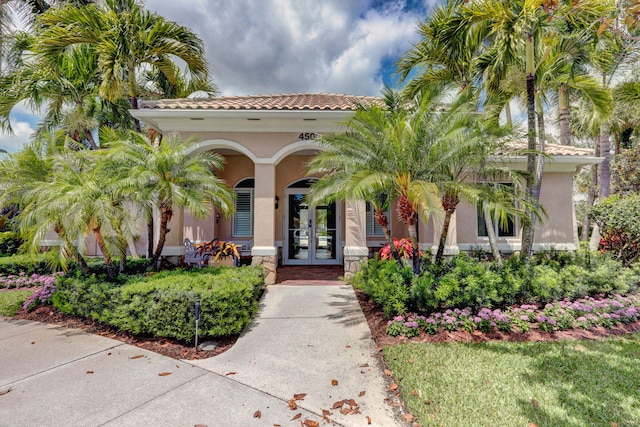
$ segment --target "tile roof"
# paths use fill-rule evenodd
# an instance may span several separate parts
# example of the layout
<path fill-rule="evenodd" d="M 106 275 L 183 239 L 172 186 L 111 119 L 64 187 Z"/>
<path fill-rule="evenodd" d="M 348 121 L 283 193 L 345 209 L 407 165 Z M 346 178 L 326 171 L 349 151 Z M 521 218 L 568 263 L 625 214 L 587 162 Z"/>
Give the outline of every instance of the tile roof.
<path fill-rule="evenodd" d="M 275 95 L 235 96 L 185 99 L 171 99 L 152 101 L 141 101 L 140 108 L 146 109 L 183 109 L 206 110 L 321 110 L 350 111 L 355 110 L 357 103 L 367 104 L 379 102 L 379 98 L 373 97 L 336 94 L 277 94 Z"/>
<path fill-rule="evenodd" d="M 595 155 L 593 149 L 589 148 L 585 148 L 555 144 L 545 144 L 545 153 L 552 156 L 581 156 L 592 157 Z M 527 150 L 528 145 L 526 141 L 514 141 L 505 145 L 503 149 L 496 152 L 493 154 L 500 155 L 513 155 L 514 152 Z"/>

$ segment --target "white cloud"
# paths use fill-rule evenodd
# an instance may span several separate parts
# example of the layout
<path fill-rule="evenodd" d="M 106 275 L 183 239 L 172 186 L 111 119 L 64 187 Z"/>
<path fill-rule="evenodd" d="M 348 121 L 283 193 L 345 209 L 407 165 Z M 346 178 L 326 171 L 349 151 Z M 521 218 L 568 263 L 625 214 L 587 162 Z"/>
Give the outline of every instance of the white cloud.
<path fill-rule="evenodd" d="M 147 0 L 147 8 L 190 28 L 205 41 L 207 58 L 212 68 L 214 81 L 224 95 L 305 92 L 330 92 L 363 95 L 378 95 L 382 86 L 380 71 L 382 61 L 389 57 L 394 58 L 411 47 L 409 43 L 417 41 L 416 20 L 424 18 L 407 9 L 405 0 L 378 2 L 374 9 L 370 0 L 263 0 L 258 2 L 250 0 L 193 0 L 187 3 Z"/>
<path fill-rule="evenodd" d="M 14 135 L 0 134 L 0 149 L 4 149 L 8 152 L 13 152 L 21 150 L 26 143 L 30 140 L 31 134 L 35 131 L 28 122 L 11 120 L 11 125 L 13 129 Z"/>

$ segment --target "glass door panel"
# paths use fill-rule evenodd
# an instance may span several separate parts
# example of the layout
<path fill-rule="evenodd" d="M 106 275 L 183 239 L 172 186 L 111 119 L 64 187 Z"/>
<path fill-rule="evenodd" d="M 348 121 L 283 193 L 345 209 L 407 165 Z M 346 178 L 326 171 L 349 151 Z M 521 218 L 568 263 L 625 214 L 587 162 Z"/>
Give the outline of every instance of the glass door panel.
<path fill-rule="evenodd" d="M 288 260 L 309 260 L 309 208 L 305 199 L 304 194 L 288 194 L 288 228 L 287 232 L 288 242 Z"/>
<path fill-rule="evenodd" d="M 307 204 L 305 190 L 297 190 L 299 191 L 286 194 L 287 202 L 287 214 L 285 244 L 286 249 L 284 254 L 285 263 L 306 265 L 315 264 L 334 264 L 339 262 L 339 242 L 337 210 L 336 203 L 312 207 Z"/>
<path fill-rule="evenodd" d="M 315 243 L 314 258 L 317 260 L 336 260 L 336 213 L 335 202 L 328 205 L 315 207 L 314 211 L 315 225 Z"/>

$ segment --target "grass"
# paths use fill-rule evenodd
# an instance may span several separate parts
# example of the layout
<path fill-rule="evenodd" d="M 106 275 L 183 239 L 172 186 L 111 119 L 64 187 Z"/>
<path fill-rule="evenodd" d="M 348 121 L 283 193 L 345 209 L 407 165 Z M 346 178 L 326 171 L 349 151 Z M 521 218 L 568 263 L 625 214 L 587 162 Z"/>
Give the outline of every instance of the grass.
<path fill-rule="evenodd" d="M 7 291 L 0 292 L 0 316 L 14 316 L 20 309 L 25 300 L 35 292 L 32 290 L 11 290 Z"/>
<path fill-rule="evenodd" d="M 638 427 L 640 421 L 640 333 L 594 341 L 580 341 L 572 340 L 537 343 L 494 342 L 477 344 L 460 343 L 444 344 L 405 344 L 389 347 L 384 350 L 387 363 L 397 380 L 408 408 L 422 426 L 536 426 L 540 427 L 567 426 Z"/>

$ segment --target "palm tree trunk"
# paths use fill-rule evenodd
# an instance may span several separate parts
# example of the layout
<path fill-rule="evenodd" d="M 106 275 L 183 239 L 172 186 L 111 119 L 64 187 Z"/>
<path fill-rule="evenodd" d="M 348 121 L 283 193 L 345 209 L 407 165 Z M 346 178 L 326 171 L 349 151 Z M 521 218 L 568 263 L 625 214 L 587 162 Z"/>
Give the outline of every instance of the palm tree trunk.
<path fill-rule="evenodd" d="M 152 263 L 154 271 L 157 271 L 159 267 L 158 262 L 159 260 L 166 241 L 166 237 L 168 230 L 168 224 L 172 216 L 172 212 L 170 208 L 164 207 L 166 208 L 161 208 L 159 238 L 153 257 Z"/>
<path fill-rule="evenodd" d="M 507 101 L 504 107 L 506 122 L 506 123 L 508 126 L 512 126 L 513 124 L 511 111 L 510 106 L 510 101 Z"/>
<path fill-rule="evenodd" d="M 591 181 L 587 197 L 587 203 L 585 215 L 583 221 L 582 230 L 580 238 L 581 241 L 588 241 L 590 237 L 590 232 L 591 224 L 589 216 L 587 213 L 590 208 L 594 205 L 598 184 L 598 165 L 591 165 Z M 597 158 L 600 155 L 599 136 L 594 136 L 594 154 Z"/>
<path fill-rule="evenodd" d="M 559 113 L 560 141 L 561 145 L 571 145 L 570 119 L 570 115 L 568 99 L 568 86 L 564 83 L 559 86 L 559 99 L 558 103 Z"/>
<path fill-rule="evenodd" d="M 537 158 L 533 152 L 536 148 L 536 122 L 535 99 L 535 76 L 533 42 L 533 34 L 529 32 L 526 38 L 526 82 L 527 104 L 528 143 L 527 166 L 526 191 L 529 196 L 533 197 L 535 182 L 535 177 Z M 535 225 L 534 220 L 535 216 L 533 210 L 528 209 L 527 214 L 528 220 L 524 225 L 522 233 L 521 256 L 527 261 L 531 258 L 533 244 L 534 230 Z"/>
<path fill-rule="evenodd" d="M 600 177 L 599 196 L 601 199 L 610 195 L 611 175 L 611 162 L 610 143 L 609 134 L 603 130 L 600 135 L 600 139 L 599 143 L 600 147 L 600 156 L 604 158 L 603 162 L 600 165 Z"/>
<path fill-rule="evenodd" d="M 498 247 L 497 241 L 497 237 L 495 232 L 494 225 L 488 203 L 482 202 L 482 208 L 487 234 L 492 255 L 497 265 L 501 267 L 503 265 L 502 260 L 501 254 Z"/>
<path fill-rule="evenodd" d="M 412 265 L 413 273 L 417 276 L 420 272 L 420 252 L 418 239 L 417 234 L 417 230 L 416 221 L 411 221 L 407 226 L 409 237 L 412 243 Z"/>
<path fill-rule="evenodd" d="M 91 130 L 87 129 L 85 129 L 85 136 L 87 139 L 89 143 L 91 151 L 92 150 L 96 150 L 99 148 L 96 143 L 92 133 Z"/>
<path fill-rule="evenodd" d="M 116 271 L 113 265 L 113 261 L 107 248 L 102 235 L 99 227 L 95 227 L 97 228 L 93 228 L 93 232 L 96 238 L 97 243 L 103 255 L 104 260 L 107 271 L 107 275 L 109 279 L 116 279 L 117 275 Z"/>
<path fill-rule="evenodd" d="M 444 251 L 452 217 L 455 212 L 459 199 L 454 195 L 449 194 L 445 194 L 442 199 L 443 208 L 445 212 L 445 216 L 439 241 L 438 249 L 436 255 L 435 260 L 436 264 L 442 262 L 444 255 Z"/>
<path fill-rule="evenodd" d="M 133 258 L 140 258 L 140 256 L 137 250 L 134 239 L 129 235 L 127 235 L 126 238 L 127 241 L 127 245 Z"/>

